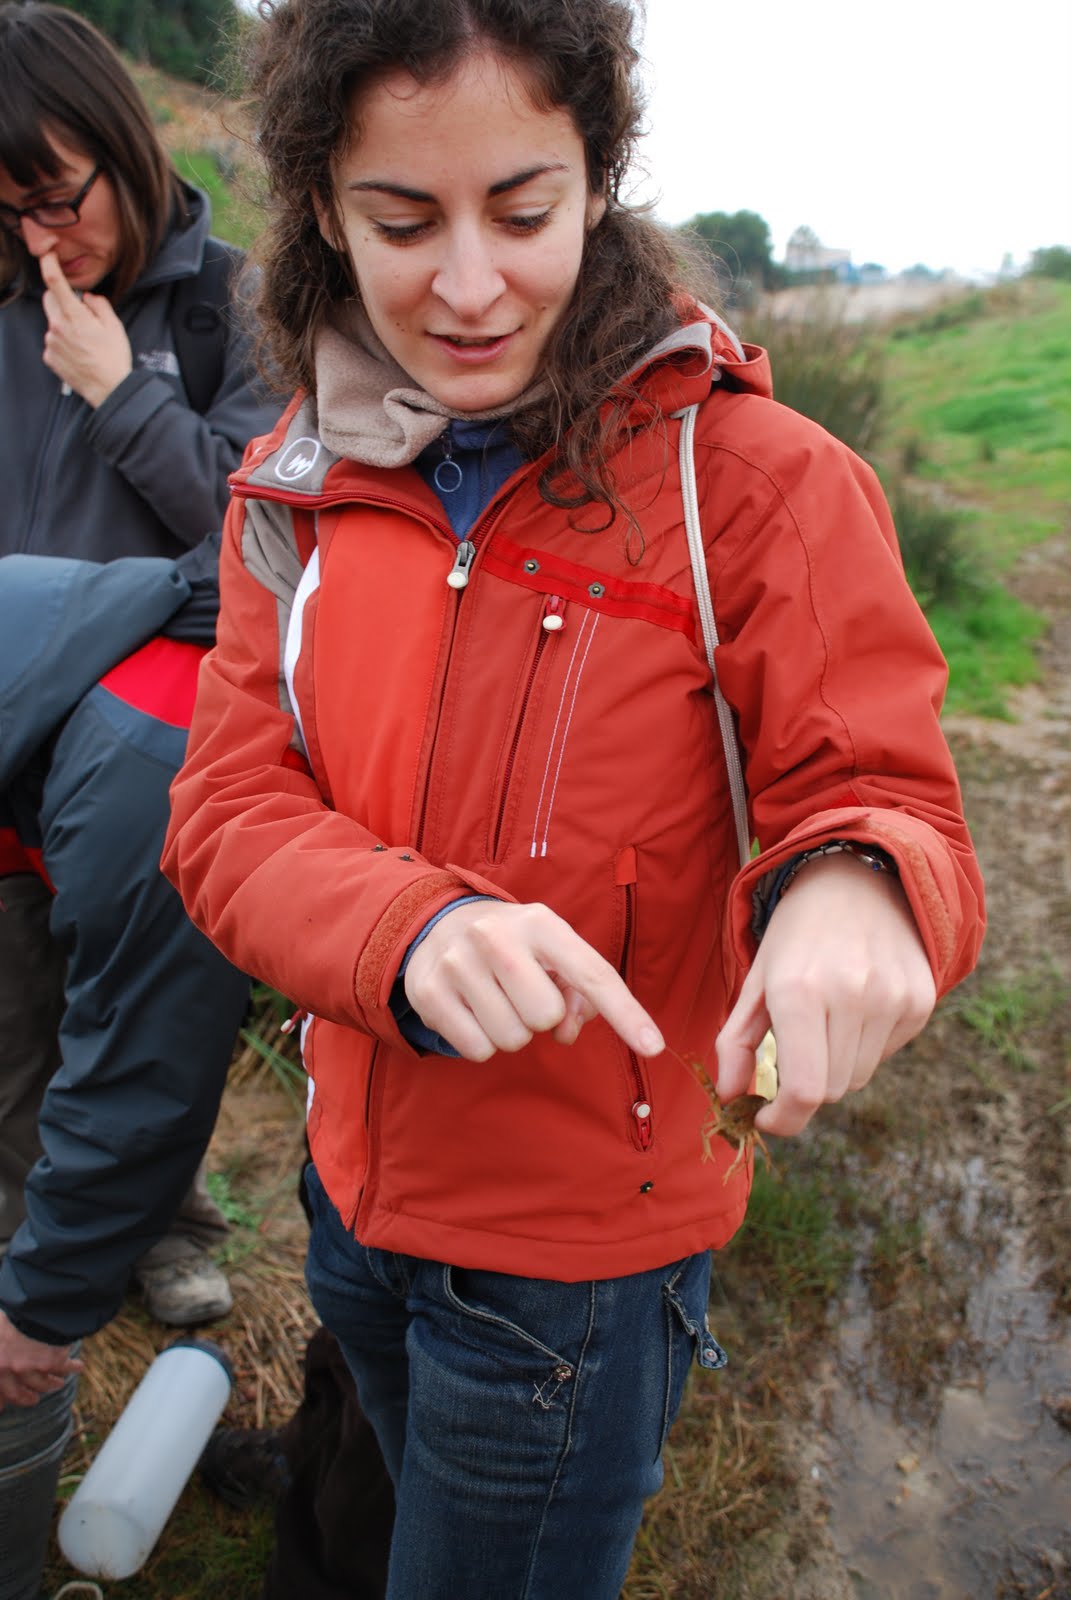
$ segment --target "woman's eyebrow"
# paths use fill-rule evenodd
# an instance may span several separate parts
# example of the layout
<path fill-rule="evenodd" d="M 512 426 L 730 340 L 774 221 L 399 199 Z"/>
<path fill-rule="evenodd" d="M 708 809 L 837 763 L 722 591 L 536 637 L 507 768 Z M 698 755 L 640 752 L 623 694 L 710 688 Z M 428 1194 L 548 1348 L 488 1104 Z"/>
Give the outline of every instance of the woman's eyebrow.
<path fill-rule="evenodd" d="M 23 190 L 24 198 L 31 202 L 36 200 L 53 190 L 71 186 L 77 181 L 69 169 L 66 168 L 54 177 L 47 177 L 43 180 Z"/>
<path fill-rule="evenodd" d="M 385 180 L 370 179 L 353 181 L 345 186 L 352 192 L 370 192 L 381 193 L 422 204 L 436 204 L 436 197 L 429 192 L 419 190 Z M 487 193 L 491 197 L 496 197 L 522 187 L 536 178 L 549 173 L 569 171 L 566 163 L 549 163 L 521 171 L 490 186 Z"/>

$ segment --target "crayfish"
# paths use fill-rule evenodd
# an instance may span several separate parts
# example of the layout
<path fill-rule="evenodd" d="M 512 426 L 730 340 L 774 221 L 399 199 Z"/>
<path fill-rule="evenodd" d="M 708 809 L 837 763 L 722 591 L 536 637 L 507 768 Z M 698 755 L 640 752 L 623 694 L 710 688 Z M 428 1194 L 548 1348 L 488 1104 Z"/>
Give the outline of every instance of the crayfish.
<path fill-rule="evenodd" d="M 710 1103 L 711 1114 L 702 1124 L 700 1130 L 704 1160 L 712 1159 L 714 1152 L 712 1141 L 717 1137 L 725 1138 L 736 1150 L 735 1157 L 723 1176 L 726 1183 L 756 1144 L 761 1151 L 768 1165 L 772 1166 L 771 1157 L 762 1136 L 755 1127 L 755 1117 L 776 1095 L 778 1084 L 776 1065 L 776 1044 L 771 1032 L 767 1032 L 756 1054 L 755 1092 L 742 1095 L 724 1104 L 720 1101 L 713 1083 L 701 1063 L 678 1056 L 700 1084 Z"/>

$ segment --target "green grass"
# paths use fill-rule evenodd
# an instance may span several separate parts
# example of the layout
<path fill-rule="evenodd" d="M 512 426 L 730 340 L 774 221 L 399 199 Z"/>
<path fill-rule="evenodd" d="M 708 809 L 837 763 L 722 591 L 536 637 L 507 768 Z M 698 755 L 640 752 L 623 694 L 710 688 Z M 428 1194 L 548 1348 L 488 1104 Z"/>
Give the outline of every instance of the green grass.
<path fill-rule="evenodd" d="M 233 244 L 247 249 L 259 234 L 262 219 L 252 193 L 245 188 L 251 181 L 249 172 L 244 170 L 235 181 L 230 181 L 221 169 L 219 158 L 209 149 L 192 150 L 182 149 L 170 152 L 173 164 L 184 179 L 207 193 L 212 206 L 212 229 L 216 235 Z"/>
<path fill-rule="evenodd" d="M 983 549 L 998 571 L 1009 567 L 1022 550 L 1066 529 L 1071 499 L 1071 285 L 1047 280 L 1028 280 L 992 291 L 984 300 L 984 313 L 942 328 L 905 324 L 890 341 L 885 368 L 891 414 L 889 445 L 901 449 L 921 440 L 922 456 L 916 467 L 919 477 L 940 483 L 946 492 L 979 509 Z"/>
<path fill-rule="evenodd" d="M 789 1304 L 801 1316 L 803 1300 L 809 1300 L 818 1314 L 843 1287 L 851 1266 L 851 1248 L 838 1215 L 847 1198 L 842 1179 L 821 1168 L 811 1169 L 792 1148 L 789 1158 L 772 1167 L 757 1161 L 746 1220 L 736 1238 L 718 1257 L 719 1274 L 730 1283 L 741 1270 L 747 1283 L 738 1285 L 742 1292 L 756 1297 L 763 1307 L 775 1310 Z"/>
<path fill-rule="evenodd" d="M 948 711 L 973 714 L 1000 720 L 1011 720 L 1007 689 L 1036 681 L 1039 672 L 1032 646 L 1044 630 L 1043 618 L 994 582 L 982 586 L 959 603 L 936 603 L 927 612 L 928 620 L 949 663 L 949 681 L 945 704 Z"/>
<path fill-rule="evenodd" d="M 898 326 L 889 341 L 885 364 L 890 419 L 883 455 L 913 479 L 915 500 L 928 491 L 935 499 L 934 519 L 959 517 L 960 528 L 951 530 L 955 592 L 939 592 L 928 575 L 911 569 L 926 552 L 927 527 L 914 553 L 905 551 L 908 569 L 950 667 L 948 709 L 998 718 L 1010 716 L 1007 690 L 1039 677 L 1033 646 L 1044 631 L 1044 618 L 1010 595 L 1001 582 L 1025 550 L 1065 531 L 1071 516 L 1071 284 L 1029 280 L 972 295 L 937 314 Z"/>
<path fill-rule="evenodd" d="M 1045 1023 L 1054 1017 L 1068 998 L 1069 984 L 1048 962 L 1020 979 L 992 981 L 967 991 L 953 1002 L 953 1009 L 960 1020 L 1006 1063 L 1019 1071 L 1036 1072 L 1038 1064 L 1035 1054 L 1026 1047 L 1025 1037 L 1035 1025 Z"/>

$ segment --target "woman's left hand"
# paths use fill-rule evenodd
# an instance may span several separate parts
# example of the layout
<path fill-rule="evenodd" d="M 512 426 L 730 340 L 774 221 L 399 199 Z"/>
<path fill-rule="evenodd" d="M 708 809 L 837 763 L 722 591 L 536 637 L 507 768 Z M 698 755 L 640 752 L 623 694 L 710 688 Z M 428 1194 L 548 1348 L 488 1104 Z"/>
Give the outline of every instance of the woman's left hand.
<path fill-rule="evenodd" d="M 723 1104 L 749 1090 L 755 1067 L 755 1052 L 769 1028 L 777 1039 L 778 1094 L 756 1119 L 760 1131 L 785 1135 L 799 1133 L 818 1108 L 866 1085 L 879 1064 L 920 1032 L 935 1006 L 936 990 L 929 962 L 903 889 L 895 877 L 874 872 L 844 853 L 808 861 L 774 910 L 736 1004 L 717 1040 L 718 1094 Z"/>
<path fill-rule="evenodd" d="M 43 363 L 91 406 L 97 408 L 132 369 L 133 359 L 127 332 L 108 299 L 102 296 L 88 293 L 80 297 L 66 280 L 53 251 L 49 251 L 38 260 L 44 286 L 43 307 L 48 323 L 43 352 Z"/>

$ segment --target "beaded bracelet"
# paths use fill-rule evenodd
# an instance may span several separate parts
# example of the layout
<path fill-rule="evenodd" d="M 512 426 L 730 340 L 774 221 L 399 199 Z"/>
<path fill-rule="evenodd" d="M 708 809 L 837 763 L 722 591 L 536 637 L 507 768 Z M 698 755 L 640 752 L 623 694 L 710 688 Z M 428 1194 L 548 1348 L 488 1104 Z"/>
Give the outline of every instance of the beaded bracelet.
<path fill-rule="evenodd" d="M 898 868 L 892 857 L 882 850 L 850 840 L 835 840 L 825 842 L 794 857 L 788 864 L 787 869 L 777 886 L 778 899 L 783 895 L 801 868 L 810 861 L 822 856 L 845 853 L 852 856 L 871 871 L 898 876 Z"/>
<path fill-rule="evenodd" d="M 898 869 L 892 857 L 876 847 L 865 846 L 855 841 L 839 839 L 826 842 L 787 860 L 760 880 L 753 893 L 751 931 L 757 942 L 761 940 L 773 912 L 786 889 L 798 872 L 807 862 L 821 856 L 842 853 L 851 854 L 870 870 L 898 876 Z"/>

